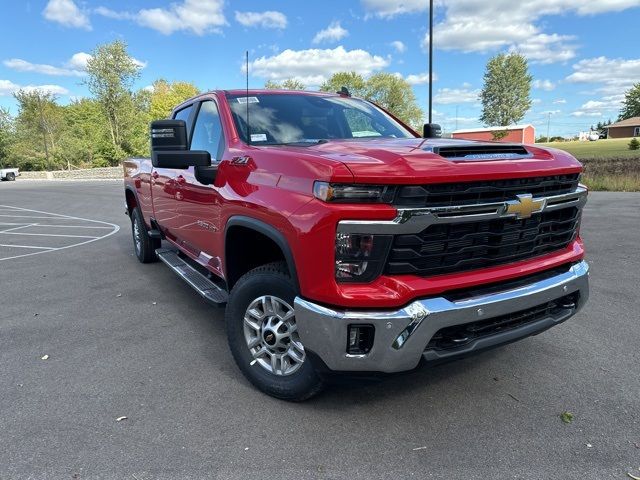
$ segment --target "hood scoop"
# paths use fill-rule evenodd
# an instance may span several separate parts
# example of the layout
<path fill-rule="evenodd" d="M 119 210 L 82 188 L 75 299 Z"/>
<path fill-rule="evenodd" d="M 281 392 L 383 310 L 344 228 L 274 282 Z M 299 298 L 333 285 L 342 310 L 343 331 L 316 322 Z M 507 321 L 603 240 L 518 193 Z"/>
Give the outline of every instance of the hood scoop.
<path fill-rule="evenodd" d="M 515 144 L 471 144 L 459 145 L 436 146 L 426 149 L 445 158 L 460 161 L 479 161 L 519 159 L 531 157 L 532 155 L 524 146 Z"/>

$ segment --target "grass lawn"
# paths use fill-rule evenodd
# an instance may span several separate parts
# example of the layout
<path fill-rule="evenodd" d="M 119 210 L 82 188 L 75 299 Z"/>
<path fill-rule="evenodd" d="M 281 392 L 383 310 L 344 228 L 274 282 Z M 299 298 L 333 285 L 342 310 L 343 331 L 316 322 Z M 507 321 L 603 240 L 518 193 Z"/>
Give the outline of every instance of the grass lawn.
<path fill-rule="evenodd" d="M 547 146 L 567 151 L 579 160 L 583 159 L 618 158 L 636 158 L 640 159 L 640 150 L 629 150 L 628 147 L 631 138 L 626 138 L 622 139 L 604 139 L 593 142 L 587 141 L 577 141 L 561 142 L 543 143 L 537 144 L 541 146 Z"/>

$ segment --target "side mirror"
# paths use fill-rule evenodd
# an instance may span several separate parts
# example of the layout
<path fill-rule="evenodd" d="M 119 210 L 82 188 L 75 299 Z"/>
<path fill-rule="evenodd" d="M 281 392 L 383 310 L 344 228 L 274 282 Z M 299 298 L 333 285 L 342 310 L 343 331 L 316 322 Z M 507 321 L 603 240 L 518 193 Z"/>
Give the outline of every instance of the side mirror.
<path fill-rule="evenodd" d="M 151 122 L 150 128 L 151 148 L 152 152 L 156 151 L 173 150 L 187 150 L 188 146 L 187 139 L 186 124 L 184 120 L 159 120 Z"/>
<path fill-rule="evenodd" d="M 426 123 L 428 124 L 424 124 L 423 131 L 423 138 L 441 138 L 442 134 L 442 130 L 440 125 L 431 123 L 432 124 Z"/>

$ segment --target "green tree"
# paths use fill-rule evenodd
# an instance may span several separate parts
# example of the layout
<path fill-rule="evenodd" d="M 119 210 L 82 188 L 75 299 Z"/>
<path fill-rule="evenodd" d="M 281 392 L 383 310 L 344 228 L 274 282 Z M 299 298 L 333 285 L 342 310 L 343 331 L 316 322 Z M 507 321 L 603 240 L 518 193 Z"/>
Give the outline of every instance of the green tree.
<path fill-rule="evenodd" d="M 636 150 L 640 149 L 640 140 L 639 142 L 637 138 L 632 138 L 628 145 L 629 150 Z"/>
<path fill-rule="evenodd" d="M 13 95 L 18 103 L 18 114 L 15 121 L 15 141 L 11 147 L 12 156 L 19 166 L 23 166 L 27 169 L 54 169 L 59 166 L 55 160 L 55 154 L 59 146 L 59 142 L 64 133 L 64 121 L 62 107 L 58 106 L 56 96 L 50 93 L 38 90 L 20 90 Z"/>
<path fill-rule="evenodd" d="M 186 100 L 199 94 L 199 90 L 193 83 L 180 81 L 170 82 L 160 79 L 155 81 L 152 85 L 149 101 L 149 114 L 150 120 L 155 120 L 167 118 L 170 114 L 174 107 Z"/>
<path fill-rule="evenodd" d="M 622 107 L 620 113 L 619 120 L 623 120 L 628 119 L 634 117 L 640 116 L 640 83 L 636 83 L 634 86 L 625 93 L 625 99 L 623 100 Z"/>
<path fill-rule="evenodd" d="M 126 154 L 134 153 L 131 149 L 132 142 L 128 137 L 132 134 L 133 124 L 137 118 L 135 110 L 135 101 L 132 91 L 133 84 L 140 74 L 140 67 L 128 53 L 126 44 L 119 39 L 111 43 L 98 46 L 87 63 L 87 78 L 85 82 L 89 90 L 100 105 L 107 120 L 110 136 L 115 152 L 116 158 L 111 160 L 118 160 Z"/>
<path fill-rule="evenodd" d="M 3 107 L 0 107 L 0 167 L 7 166 L 10 147 L 13 141 L 14 133 L 14 121 L 10 114 L 9 110 Z"/>
<path fill-rule="evenodd" d="M 480 96 L 482 107 L 482 113 L 480 119 L 486 126 L 506 126 L 514 124 L 522 120 L 532 104 L 530 96 L 532 77 L 528 71 L 527 59 L 519 53 L 502 54 L 492 57 L 487 64 L 484 76 L 484 84 Z"/>
<path fill-rule="evenodd" d="M 409 125 L 418 125 L 422 122 L 424 114 L 422 110 L 418 107 L 417 101 L 411 85 L 401 77 L 390 73 L 379 73 L 370 77 L 366 83 L 366 91 L 365 98 L 379 105 L 397 117 L 405 123 Z"/>
<path fill-rule="evenodd" d="M 366 81 L 361 75 L 353 71 L 350 72 L 339 72 L 334 74 L 319 87 L 321 91 L 334 93 L 340 91 L 342 87 L 346 87 L 349 91 L 351 95 L 358 97 L 366 97 Z"/>
<path fill-rule="evenodd" d="M 306 85 L 300 81 L 294 78 L 285 79 L 282 83 L 280 83 L 270 80 L 265 83 L 265 89 L 274 89 L 297 90 L 306 90 Z"/>

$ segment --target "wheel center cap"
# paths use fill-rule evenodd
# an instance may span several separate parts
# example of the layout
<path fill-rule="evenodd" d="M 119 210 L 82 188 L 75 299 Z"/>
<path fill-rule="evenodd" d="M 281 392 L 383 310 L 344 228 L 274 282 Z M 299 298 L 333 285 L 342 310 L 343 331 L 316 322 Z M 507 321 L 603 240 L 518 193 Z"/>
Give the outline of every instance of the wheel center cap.
<path fill-rule="evenodd" d="M 274 332 L 270 330 L 265 330 L 263 334 L 264 341 L 270 346 L 274 346 L 276 343 L 277 338 Z"/>

